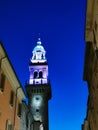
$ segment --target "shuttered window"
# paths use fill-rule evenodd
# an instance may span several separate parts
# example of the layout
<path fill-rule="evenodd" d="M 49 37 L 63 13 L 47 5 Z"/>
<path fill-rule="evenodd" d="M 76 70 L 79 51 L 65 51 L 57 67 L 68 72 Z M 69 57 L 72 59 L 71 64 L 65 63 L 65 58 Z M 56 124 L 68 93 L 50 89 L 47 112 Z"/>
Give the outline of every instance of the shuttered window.
<path fill-rule="evenodd" d="M 14 130 L 13 127 L 13 126 L 10 120 L 6 120 L 6 129 L 4 130 Z"/>
<path fill-rule="evenodd" d="M 12 90 L 10 93 L 10 99 L 9 103 L 13 108 L 14 102 L 14 92 Z"/>
<path fill-rule="evenodd" d="M 5 76 L 2 72 L 0 75 L 0 91 L 4 92 L 2 91 L 4 91 L 5 80 Z"/>
<path fill-rule="evenodd" d="M 18 117 L 21 117 L 21 113 L 22 105 L 20 102 L 18 105 L 18 112 L 17 113 Z"/>

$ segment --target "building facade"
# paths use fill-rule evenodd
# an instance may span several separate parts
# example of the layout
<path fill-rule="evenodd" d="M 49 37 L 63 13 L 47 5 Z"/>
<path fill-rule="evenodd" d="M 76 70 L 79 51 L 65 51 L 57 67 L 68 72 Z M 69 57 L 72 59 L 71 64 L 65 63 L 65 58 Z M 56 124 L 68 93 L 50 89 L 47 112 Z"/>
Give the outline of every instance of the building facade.
<path fill-rule="evenodd" d="M 5 50 L 1 42 L 0 45 L 0 130 L 20 130 L 21 124 L 20 126 L 21 120 L 24 120 L 21 117 L 21 112 L 22 100 L 26 97 L 23 90 L 21 85 L 12 66 Z M 24 130 L 26 130 L 25 128 Z"/>
<path fill-rule="evenodd" d="M 88 90 L 89 96 L 88 94 L 87 110 L 86 119 L 85 117 L 84 124 L 82 126 L 82 130 L 98 130 L 98 0 L 87 0 L 86 15 L 85 32 L 86 51 L 85 54 L 84 71 L 84 75 L 83 77 L 84 81 L 86 81 L 88 85 Z"/>
<path fill-rule="evenodd" d="M 51 97 L 51 87 L 50 83 L 48 79 L 48 63 L 45 55 L 46 53 L 46 52 L 43 46 L 41 41 L 39 37 L 37 43 L 37 44 L 35 48 L 33 50 L 33 55 L 30 61 L 29 67 L 30 75 L 29 81 L 26 85 L 27 95 L 28 93 L 29 105 L 29 109 L 32 116 L 32 122 L 30 126 L 30 130 L 48 130 L 48 101 Z"/>

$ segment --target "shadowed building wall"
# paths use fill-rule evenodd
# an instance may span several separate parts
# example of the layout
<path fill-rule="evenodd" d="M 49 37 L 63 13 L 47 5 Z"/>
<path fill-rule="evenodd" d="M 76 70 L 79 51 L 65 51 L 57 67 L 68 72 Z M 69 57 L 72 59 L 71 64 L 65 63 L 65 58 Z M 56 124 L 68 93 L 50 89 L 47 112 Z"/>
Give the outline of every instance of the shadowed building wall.
<path fill-rule="evenodd" d="M 83 76 L 84 81 L 86 81 L 88 85 L 88 93 L 89 91 L 87 106 L 87 114 L 83 125 L 82 126 L 82 130 L 98 130 L 98 0 L 87 0 L 86 14 L 85 29 L 85 34 L 86 50 L 85 54 L 84 71 L 84 78 Z"/>

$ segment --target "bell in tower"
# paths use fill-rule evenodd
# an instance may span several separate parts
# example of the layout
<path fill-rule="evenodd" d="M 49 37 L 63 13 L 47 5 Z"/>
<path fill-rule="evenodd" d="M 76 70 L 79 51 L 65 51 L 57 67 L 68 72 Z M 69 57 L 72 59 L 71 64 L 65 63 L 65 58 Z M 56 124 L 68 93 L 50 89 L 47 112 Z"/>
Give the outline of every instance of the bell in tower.
<path fill-rule="evenodd" d="M 29 107 L 31 114 L 32 112 L 33 124 L 33 130 L 48 130 L 48 101 L 51 97 L 51 87 L 50 83 L 48 79 L 48 65 L 47 60 L 45 54 L 46 56 L 46 52 L 43 46 L 42 45 L 41 39 L 39 37 L 37 43 L 37 44 L 33 50 L 32 53 L 33 54 L 31 60 L 30 59 L 29 69 L 30 75 L 29 82 L 30 83 L 26 84 L 26 88 L 28 96 L 29 102 Z"/>

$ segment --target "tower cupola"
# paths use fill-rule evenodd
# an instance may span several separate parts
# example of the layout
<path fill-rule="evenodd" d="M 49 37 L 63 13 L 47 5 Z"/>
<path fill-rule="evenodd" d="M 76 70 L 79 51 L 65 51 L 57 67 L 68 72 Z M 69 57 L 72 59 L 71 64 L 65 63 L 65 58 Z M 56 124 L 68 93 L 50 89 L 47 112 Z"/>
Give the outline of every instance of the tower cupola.
<path fill-rule="evenodd" d="M 41 63 L 42 62 L 46 62 L 46 57 L 45 56 L 46 52 L 43 46 L 42 45 L 41 39 L 39 37 L 37 43 L 37 44 L 34 48 L 32 52 L 33 55 L 31 61 L 33 63 L 37 63 L 37 62 Z"/>

